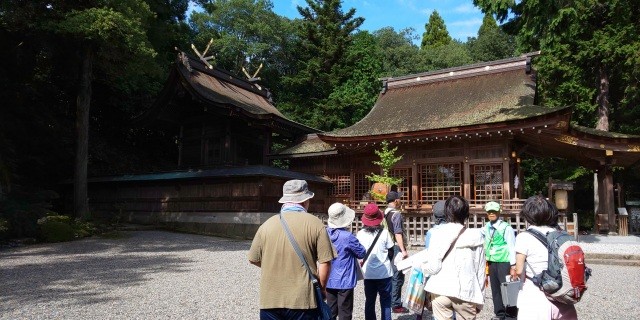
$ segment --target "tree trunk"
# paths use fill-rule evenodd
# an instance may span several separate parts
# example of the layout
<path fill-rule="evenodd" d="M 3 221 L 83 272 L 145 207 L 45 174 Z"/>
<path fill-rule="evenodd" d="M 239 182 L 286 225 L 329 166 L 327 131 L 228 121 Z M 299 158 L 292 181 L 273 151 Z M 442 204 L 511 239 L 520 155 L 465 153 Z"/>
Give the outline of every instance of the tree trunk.
<path fill-rule="evenodd" d="M 76 217 L 85 220 L 89 217 L 87 183 L 88 150 L 89 130 L 89 118 L 92 89 L 91 85 L 93 50 L 89 43 L 83 43 L 81 49 L 81 64 L 80 79 L 77 99 L 76 122 L 76 136 L 77 140 L 74 179 L 74 209 Z"/>
<path fill-rule="evenodd" d="M 597 109 L 597 113 L 598 121 L 597 119 L 596 129 L 604 131 L 609 131 L 609 115 L 610 111 L 609 92 L 609 79 L 605 64 L 600 64 L 599 69 L 599 77 L 600 81 L 598 94 L 597 99 L 598 108 Z"/>

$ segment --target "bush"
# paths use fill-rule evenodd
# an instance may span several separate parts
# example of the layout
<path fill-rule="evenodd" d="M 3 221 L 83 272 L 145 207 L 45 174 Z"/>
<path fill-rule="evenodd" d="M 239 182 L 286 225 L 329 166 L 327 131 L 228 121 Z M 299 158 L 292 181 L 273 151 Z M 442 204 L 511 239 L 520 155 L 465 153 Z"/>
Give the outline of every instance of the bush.
<path fill-rule="evenodd" d="M 60 215 L 54 213 L 50 213 L 45 217 L 39 219 L 37 223 L 40 227 L 40 239 L 45 242 L 56 242 L 69 241 L 78 238 L 88 237 L 96 233 L 97 229 L 93 223 L 81 221 L 77 219 L 73 221 L 70 216 Z"/>
<path fill-rule="evenodd" d="M 38 223 L 40 231 L 40 239 L 45 242 L 59 242 L 70 241 L 75 238 L 75 233 L 73 228 L 70 224 L 71 220 L 69 217 L 65 216 L 53 215 L 54 216 L 49 216 L 39 219 Z"/>
<path fill-rule="evenodd" d="M 74 230 L 74 236 L 77 238 L 89 237 L 97 233 L 98 231 L 97 227 L 92 223 L 91 222 L 81 221 L 77 219 L 73 222 L 72 226 Z"/>
<path fill-rule="evenodd" d="M 37 237 L 40 229 L 36 221 L 51 212 L 52 201 L 59 197 L 55 192 L 47 190 L 14 190 L 19 188 L 14 188 L 13 192 L 0 201 L 0 218 L 7 219 L 9 228 L 5 233 L 5 238 L 14 238 Z"/>

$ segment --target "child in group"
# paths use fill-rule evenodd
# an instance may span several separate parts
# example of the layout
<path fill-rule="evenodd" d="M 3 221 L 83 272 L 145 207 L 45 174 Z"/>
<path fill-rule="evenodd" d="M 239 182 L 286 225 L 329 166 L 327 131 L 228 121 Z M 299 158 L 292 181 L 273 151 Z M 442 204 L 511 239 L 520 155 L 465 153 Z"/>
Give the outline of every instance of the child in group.
<path fill-rule="evenodd" d="M 326 288 L 327 296 L 327 303 L 331 309 L 332 313 L 332 319 L 348 320 L 352 319 L 353 304 L 354 298 L 354 291 L 357 281 L 357 276 L 356 272 L 359 267 L 357 259 L 362 259 L 365 255 L 365 249 L 355 236 L 347 229 L 352 223 L 355 217 L 355 211 L 341 203 L 334 203 L 329 207 L 328 212 L 327 231 L 331 240 L 338 254 L 336 258 L 332 260 L 331 269 Z"/>

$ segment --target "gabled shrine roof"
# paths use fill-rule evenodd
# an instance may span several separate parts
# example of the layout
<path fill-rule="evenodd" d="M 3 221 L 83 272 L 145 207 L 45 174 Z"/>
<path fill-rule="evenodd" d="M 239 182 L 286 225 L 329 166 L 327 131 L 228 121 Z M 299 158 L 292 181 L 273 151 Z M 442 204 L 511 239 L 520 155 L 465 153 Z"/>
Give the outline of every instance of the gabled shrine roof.
<path fill-rule="evenodd" d="M 190 119 L 197 118 L 200 112 L 204 112 L 236 117 L 241 117 L 249 122 L 273 128 L 277 132 L 294 136 L 320 131 L 288 119 L 275 107 L 271 99 L 271 93 L 259 85 L 240 78 L 214 66 L 210 68 L 199 59 L 180 51 L 165 86 L 153 106 L 143 114 L 138 117 L 137 121 L 146 121 L 156 119 L 172 122 L 178 122 L 186 118 Z M 188 92 L 194 101 L 200 102 L 199 104 L 180 102 L 184 92 Z"/>
<path fill-rule="evenodd" d="M 239 107 L 249 113 L 256 115 L 265 115 L 272 114 L 284 118 L 284 117 L 269 100 L 270 96 L 269 91 L 256 85 L 236 77 L 225 71 L 216 67 L 209 69 L 203 62 L 196 58 L 183 53 L 178 57 L 177 68 L 183 79 L 187 81 L 195 93 L 201 98 L 207 101 L 225 105 L 231 105 Z"/>
<path fill-rule="evenodd" d="M 395 136 L 415 133 L 427 134 L 431 131 L 452 128 L 459 128 L 496 123 L 502 123 L 550 114 L 566 108 L 548 108 L 535 105 L 535 76 L 530 71 L 530 56 L 524 56 L 400 77 L 383 79 L 383 89 L 371 111 L 360 121 L 350 127 L 320 134 L 321 139 L 327 142 L 333 141 Z"/>

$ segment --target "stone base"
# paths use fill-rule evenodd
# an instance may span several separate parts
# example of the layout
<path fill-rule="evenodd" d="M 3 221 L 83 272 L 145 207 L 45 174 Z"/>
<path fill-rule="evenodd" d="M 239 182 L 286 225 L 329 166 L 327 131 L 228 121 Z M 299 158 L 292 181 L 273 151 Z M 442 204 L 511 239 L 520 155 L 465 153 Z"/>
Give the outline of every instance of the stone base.
<path fill-rule="evenodd" d="M 181 212 L 143 213 L 138 212 L 134 213 L 128 213 L 124 219 L 126 222 L 146 225 L 153 225 L 163 228 L 183 232 L 216 236 L 241 239 L 252 239 L 261 224 L 276 213 L 272 213 L 254 212 L 250 213 L 242 212 L 217 212 L 213 213 L 193 212 Z"/>

